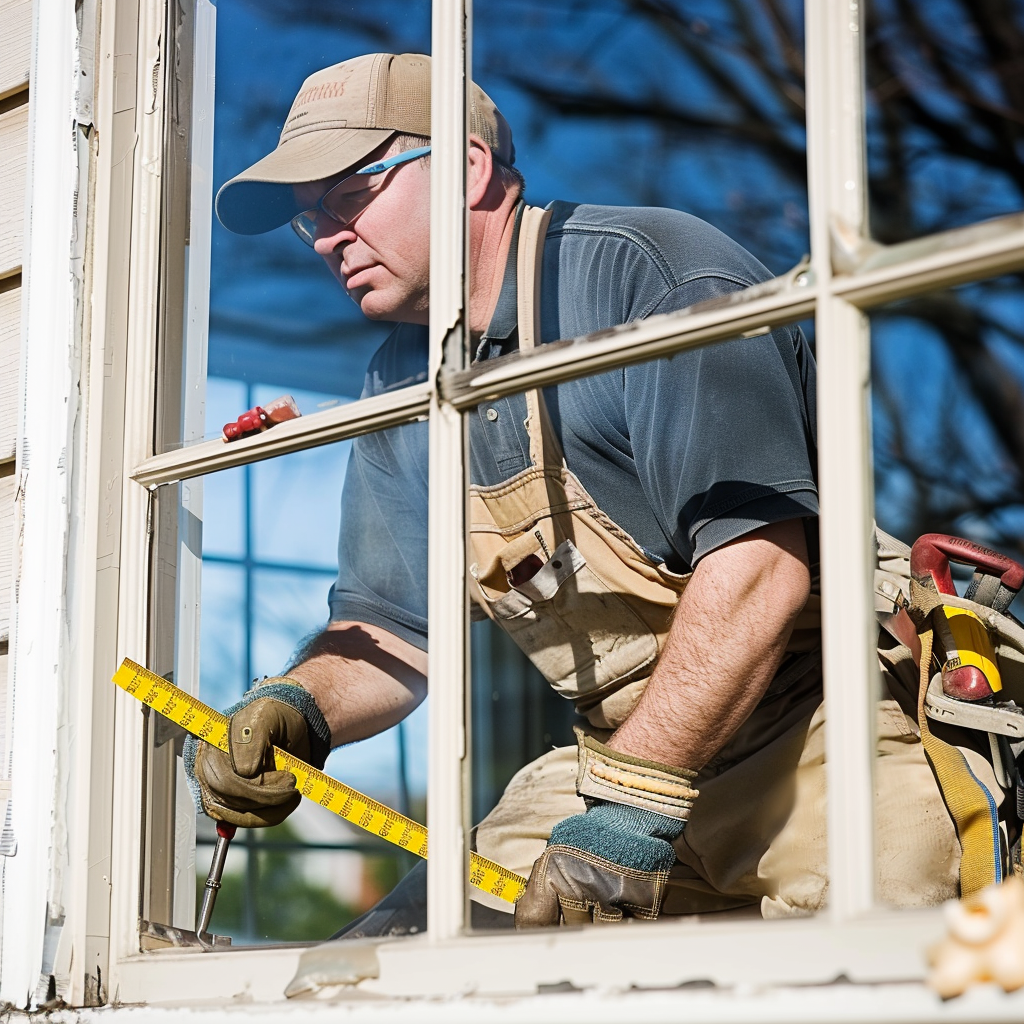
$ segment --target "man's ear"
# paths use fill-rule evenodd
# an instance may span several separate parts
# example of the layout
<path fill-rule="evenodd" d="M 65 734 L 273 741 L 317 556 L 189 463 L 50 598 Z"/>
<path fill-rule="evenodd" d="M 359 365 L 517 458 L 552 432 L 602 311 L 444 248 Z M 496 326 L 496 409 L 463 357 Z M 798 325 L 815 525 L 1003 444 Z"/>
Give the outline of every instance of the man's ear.
<path fill-rule="evenodd" d="M 467 204 L 471 210 L 481 206 L 486 196 L 496 169 L 490 147 L 478 136 L 470 134 L 468 140 Z"/>

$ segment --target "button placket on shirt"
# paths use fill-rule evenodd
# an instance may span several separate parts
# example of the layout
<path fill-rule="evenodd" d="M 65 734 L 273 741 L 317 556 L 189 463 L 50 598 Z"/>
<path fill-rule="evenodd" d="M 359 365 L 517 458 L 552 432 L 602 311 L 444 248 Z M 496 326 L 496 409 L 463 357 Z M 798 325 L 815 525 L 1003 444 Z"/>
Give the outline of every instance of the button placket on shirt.
<path fill-rule="evenodd" d="M 494 461 L 501 473 L 501 478 L 497 480 L 475 481 L 486 486 L 500 483 L 529 467 L 529 440 L 524 428 L 520 430 L 517 425 L 526 417 L 525 395 L 513 395 L 479 407 L 479 422 Z"/>

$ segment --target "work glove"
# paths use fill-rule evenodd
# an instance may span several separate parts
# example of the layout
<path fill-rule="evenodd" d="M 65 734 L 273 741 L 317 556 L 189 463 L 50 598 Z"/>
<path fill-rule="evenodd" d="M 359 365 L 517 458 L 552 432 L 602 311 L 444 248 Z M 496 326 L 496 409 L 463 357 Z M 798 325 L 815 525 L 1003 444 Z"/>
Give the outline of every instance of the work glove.
<path fill-rule="evenodd" d="M 697 773 L 636 758 L 612 750 L 576 729 L 579 745 L 578 793 L 586 799 L 587 811 L 562 820 L 553 828 L 546 850 L 535 863 L 525 891 L 515 907 L 515 927 L 528 928 L 570 924 L 618 922 L 626 915 L 652 921 L 659 916 L 669 873 L 676 859 L 672 842 L 681 835 L 697 792 L 690 786 Z"/>
<path fill-rule="evenodd" d="M 297 807 L 302 798 L 292 773 L 275 769 L 273 747 L 278 746 L 315 767 L 322 768 L 330 751 L 330 729 L 312 694 L 292 679 L 278 677 L 265 680 L 224 713 L 229 716 L 228 753 L 191 735 L 184 741 L 183 760 L 189 786 L 198 810 L 212 818 L 246 828 L 263 827 L 279 824 Z"/>

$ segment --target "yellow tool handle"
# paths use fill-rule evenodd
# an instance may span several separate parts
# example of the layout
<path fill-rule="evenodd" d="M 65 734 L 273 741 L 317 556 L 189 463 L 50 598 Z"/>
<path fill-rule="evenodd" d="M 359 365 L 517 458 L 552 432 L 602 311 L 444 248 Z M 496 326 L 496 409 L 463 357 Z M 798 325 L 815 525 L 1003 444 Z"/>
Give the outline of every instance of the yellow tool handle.
<path fill-rule="evenodd" d="M 426 827 L 349 787 L 279 748 L 274 747 L 275 767 L 292 773 L 296 779 L 296 786 L 303 796 L 330 810 L 352 824 L 425 859 L 427 855 L 428 835 Z M 113 682 L 137 699 L 194 735 L 228 752 L 228 718 L 144 667 L 126 658 L 113 676 Z M 470 883 L 483 891 L 514 904 L 524 892 L 527 879 L 471 851 L 470 858 Z"/>

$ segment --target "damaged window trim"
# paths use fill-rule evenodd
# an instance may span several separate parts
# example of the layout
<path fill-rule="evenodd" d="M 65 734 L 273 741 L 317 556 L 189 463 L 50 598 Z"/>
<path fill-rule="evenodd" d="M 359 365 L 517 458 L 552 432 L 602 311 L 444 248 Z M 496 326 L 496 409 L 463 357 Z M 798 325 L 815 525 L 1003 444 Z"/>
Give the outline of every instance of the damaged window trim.
<path fill-rule="evenodd" d="M 578 990 L 674 987 L 698 980 L 721 990 L 736 990 L 737 986 L 798 986 L 831 984 L 844 975 L 850 981 L 884 985 L 912 980 L 923 971 L 923 950 L 942 934 L 942 910 L 893 910 L 876 911 L 859 920 L 835 923 L 825 913 L 812 918 L 779 921 L 663 922 L 623 927 L 615 936 L 593 929 L 562 929 L 556 932 L 477 934 L 438 941 L 426 935 L 357 941 L 335 948 L 337 956 L 324 957 L 330 948 L 314 944 L 304 947 L 229 950 L 208 953 L 182 949 L 157 950 L 121 960 L 118 971 L 119 998 L 125 1003 L 180 1004 L 180 971 L 188 971 L 191 1000 L 278 1000 L 288 984 L 305 985 L 304 997 L 329 991 L 338 1003 L 376 998 L 527 997 L 560 984 Z M 316 979 L 303 972 L 303 956 L 315 948 Z M 363 965 L 357 976 L 352 972 L 356 958 Z M 300 998 L 294 1005 L 297 1011 L 309 1004 Z M 473 978 L 472 993 L 466 993 L 466 979 Z M 614 942 L 614 958 L 609 957 L 609 941 Z"/>

